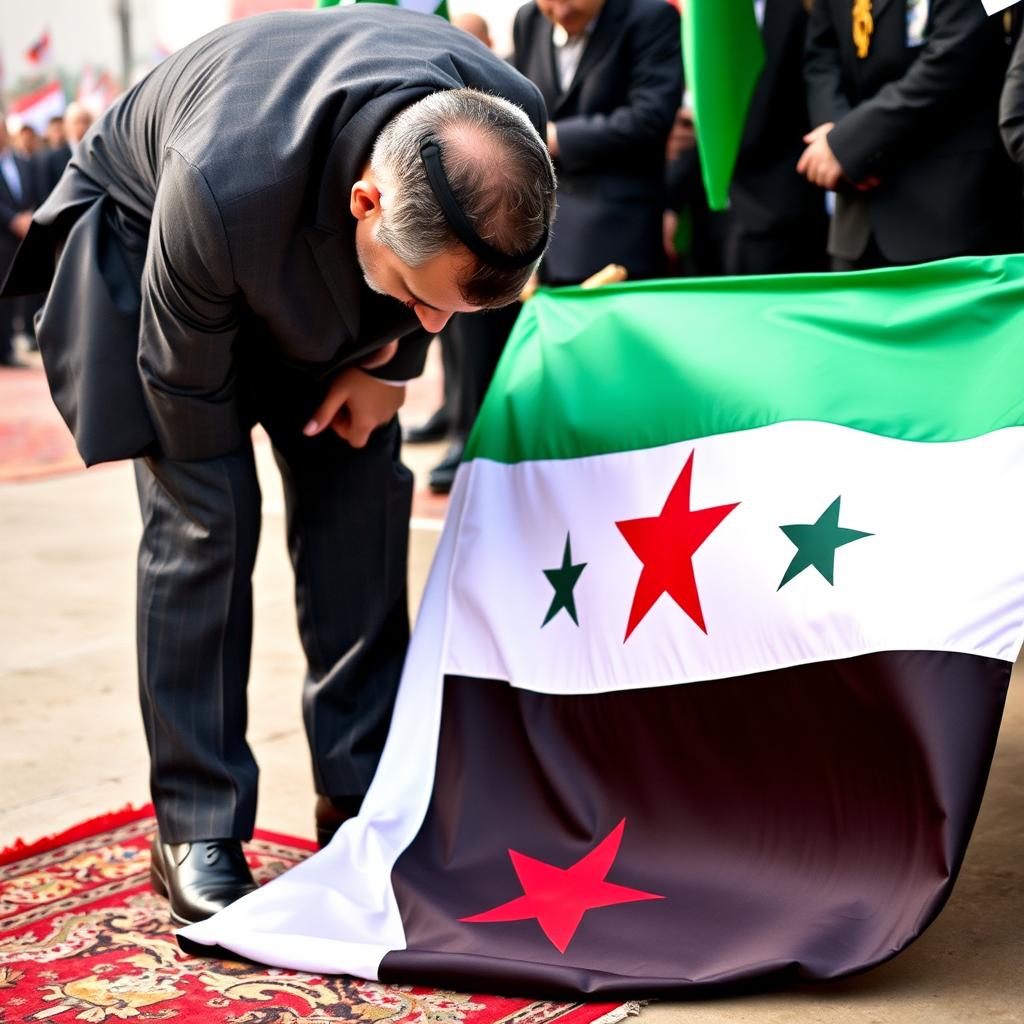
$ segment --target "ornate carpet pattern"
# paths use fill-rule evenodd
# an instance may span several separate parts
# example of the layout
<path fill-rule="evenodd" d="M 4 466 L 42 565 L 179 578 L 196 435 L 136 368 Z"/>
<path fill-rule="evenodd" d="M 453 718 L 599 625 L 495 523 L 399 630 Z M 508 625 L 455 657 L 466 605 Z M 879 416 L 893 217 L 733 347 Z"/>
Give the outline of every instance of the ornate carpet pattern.
<path fill-rule="evenodd" d="M 393 986 L 265 968 L 233 961 L 191 958 L 178 949 L 168 917 L 166 901 L 149 891 L 149 842 L 156 826 L 151 807 L 104 816 L 28 847 L 20 843 L 0 855 L 0 1022 L 71 1021 L 197 1021 L 206 1024 L 323 1024 L 350 1020 L 367 1024 L 609 1024 L 637 1010 L 636 1005 L 558 1003 L 455 993 L 410 986 Z M 305 841 L 260 830 L 245 849 L 256 879 L 263 883 L 309 855 L 313 846 Z"/>

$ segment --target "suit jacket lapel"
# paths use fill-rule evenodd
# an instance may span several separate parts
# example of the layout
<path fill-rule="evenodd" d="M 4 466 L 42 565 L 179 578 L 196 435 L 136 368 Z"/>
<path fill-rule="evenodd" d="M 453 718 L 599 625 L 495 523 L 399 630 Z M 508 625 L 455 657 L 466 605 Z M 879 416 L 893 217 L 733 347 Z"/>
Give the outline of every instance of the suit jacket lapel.
<path fill-rule="evenodd" d="M 629 0 L 605 0 L 585 47 L 575 74 L 567 90 L 559 97 L 553 114 L 557 113 L 584 81 L 588 72 L 617 41 L 620 23 L 624 17 Z M 555 58 L 552 51 L 552 63 Z"/>
<path fill-rule="evenodd" d="M 873 18 L 877 19 L 884 9 L 888 7 L 892 0 L 873 0 L 872 9 Z"/>

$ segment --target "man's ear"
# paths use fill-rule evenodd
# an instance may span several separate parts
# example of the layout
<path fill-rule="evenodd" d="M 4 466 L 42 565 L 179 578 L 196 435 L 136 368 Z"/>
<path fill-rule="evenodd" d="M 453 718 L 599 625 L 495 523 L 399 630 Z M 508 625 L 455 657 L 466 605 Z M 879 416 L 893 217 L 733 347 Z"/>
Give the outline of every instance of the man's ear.
<path fill-rule="evenodd" d="M 381 194 L 374 181 L 363 178 L 353 184 L 350 195 L 350 209 L 353 216 L 358 220 L 370 220 L 381 212 Z"/>

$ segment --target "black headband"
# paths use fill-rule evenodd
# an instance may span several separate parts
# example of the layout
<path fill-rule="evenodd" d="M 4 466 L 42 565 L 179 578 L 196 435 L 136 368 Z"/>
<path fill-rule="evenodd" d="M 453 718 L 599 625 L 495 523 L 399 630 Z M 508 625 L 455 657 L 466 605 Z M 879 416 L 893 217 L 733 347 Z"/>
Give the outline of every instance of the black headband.
<path fill-rule="evenodd" d="M 428 138 L 421 144 L 420 153 L 430 186 L 441 207 L 447 221 L 458 238 L 483 262 L 493 267 L 504 270 L 516 270 L 525 268 L 533 263 L 543 254 L 548 238 L 547 224 L 538 242 L 527 252 L 515 255 L 504 253 L 492 246 L 477 233 L 456 200 L 444 171 L 438 141 Z"/>

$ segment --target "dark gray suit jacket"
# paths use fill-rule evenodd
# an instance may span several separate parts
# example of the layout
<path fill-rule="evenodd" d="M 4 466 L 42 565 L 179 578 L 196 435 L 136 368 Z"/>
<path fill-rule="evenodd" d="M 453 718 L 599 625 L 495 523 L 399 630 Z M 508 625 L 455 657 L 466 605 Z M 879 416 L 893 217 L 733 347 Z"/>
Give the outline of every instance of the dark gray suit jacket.
<path fill-rule="evenodd" d="M 370 293 L 357 266 L 348 197 L 382 126 L 405 106 L 434 91 L 470 86 L 503 96 L 523 107 L 541 132 L 546 120 L 538 91 L 483 46 L 442 19 L 376 5 L 361 5 L 320 11 L 276 13 L 225 25 L 170 57 L 112 107 L 86 136 L 54 192 L 40 209 L 8 280 L 8 291 L 51 290 L 39 324 L 39 340 L 53 394 L 87 463 L 133 456 L 153 446 L 175 459 L 202 459 L 226 453 L 240 445 L 255 415 L 247 403 L 246 382 L 256 363 L 264 379 L 276 363 L 309 372 L 311 412 L 317 398 L 316 383 L 399 336 L 399 353 L 378 375 L 404 379 L 421 371 L 427 340 L 413 313 L 395 300 Z M 64 244 L 54 272 L 54 246 Z"/>
<path fill-rule="evenodd" d="M 874 0 L 874 31 L 866 58 L 858 58 L 852 41 L 850 0 L 816 0 L 810 16 L 805 64 L 808 104 L 812 125 L 833 121 L 829 144 L 846 173 L 855 183 L 876 174 L 882 185 L 863 194 L 849 187 L 839 193 L 828 246 L 831 254 L 856 261 L 871 237 L 890 262 L 915 262 L 957 255 L 1005 251 L 1020 245 L 1018 195 L 1010 166 L 999 140 L 997 122 L 998 99 L 1009 54 L 1001 17 L 987 18 L 979 0 L 932 0 L 923 46 L 907 46 L 904 0 Z"/>
<path fill-rule="evenodd" d="M 581 281 L 610 262 L 625 264 L 632 278 L 655 276 L 662 271 L 661 228 L 665 142 L 682 95 L 679 15 L 665 0 L 605 0 L 574 77 L 564 94 L 559 88 L 552 39 L 553 27 L 531 1 L 517 12 L 514 27 L 514 65 L 541 89 L 550 119 L 557 124 L 560 155 L 557 160 L 559 213 L 542 269 L 546 279 L 561 283 Z"/>
<path fill-rule="evenodd" d="M 730 188 L 729 226 L 743 236 L 766 236 L 788 232 L 807 220 L 825 222 L 824 195 L 795 171 L 805 145 L 802 140 L 810 127 L 801 64 L 808 20 L 803 0 L 766 0 L 762 30 L 766 62 L 753 94 Z"/>

